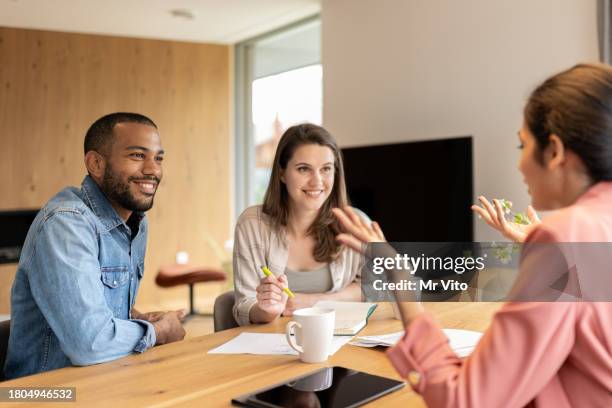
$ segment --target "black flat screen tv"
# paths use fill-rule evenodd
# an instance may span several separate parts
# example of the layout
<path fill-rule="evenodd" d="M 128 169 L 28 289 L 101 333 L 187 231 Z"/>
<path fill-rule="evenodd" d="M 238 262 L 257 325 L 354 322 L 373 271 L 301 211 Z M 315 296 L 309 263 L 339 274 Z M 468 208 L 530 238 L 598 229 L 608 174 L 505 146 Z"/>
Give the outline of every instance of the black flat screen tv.
<path fill-rule="evenodd" d="M 17 210 L 15 211 L 0 211 L 0 264 L 9 263 L 15 263 L 19 261 L 20 253 L 30 227 L 39 210 Z"/>
<path fill-rule="evenodd" d="M 342 148 L 348 194 L 352 205 L 362 210 L 372 219 L 379 223 L 388 241 L 403 242 L 473 242 L 473 216 L 470 208 L 473 198 L 473 168 L 472 137 L 453 138 L 390 144 Z"/>

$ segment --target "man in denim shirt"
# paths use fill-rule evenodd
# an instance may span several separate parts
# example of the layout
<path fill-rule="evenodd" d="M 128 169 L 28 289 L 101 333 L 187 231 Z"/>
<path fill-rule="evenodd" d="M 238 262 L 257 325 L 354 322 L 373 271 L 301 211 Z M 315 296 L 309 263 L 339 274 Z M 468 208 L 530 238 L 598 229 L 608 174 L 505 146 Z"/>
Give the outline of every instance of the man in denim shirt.
<path fill-rule="evenodd" d="M 180 322 L 184 311 L 139 314 L 133 306 L 143 272 L 147 233 L 147 223 L 144 213 L 152 207 L 155 193 L 162 176 L 163 151 L 156 125 L 148 117 L 131 113 L 115 113 L 100 118 L 89 129 L 85 138 L 85 162 L 88 172 L 80 188 L 69 187 L 60 192 L 41 209 L 31 227 L 24 245 L 11 295 L 11 330 L 4 376 L 8 379 L 73 365 L 83 366 L 113 360 L 135 352 L 143 352 L 154 345 L 183 339 L 185 333 Z"/>

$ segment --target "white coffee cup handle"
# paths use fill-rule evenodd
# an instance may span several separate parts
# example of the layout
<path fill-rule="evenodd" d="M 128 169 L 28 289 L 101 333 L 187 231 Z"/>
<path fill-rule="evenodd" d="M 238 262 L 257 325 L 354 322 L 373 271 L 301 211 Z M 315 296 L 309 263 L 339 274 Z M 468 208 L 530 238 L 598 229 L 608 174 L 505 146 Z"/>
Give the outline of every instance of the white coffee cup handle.
<path fill-rule="evenodd" d="M 299 353 L 303 353 L 303 348 L 298 345 L 294 340 L 291 335 L 292 330 L 294 326 L 298 326 L 300 328 L 302 327 L 301 324 L 295 321 L 291 321 L 287 323 L 286 328 L 286 337 L 287 341 L 291 348 L 295 350 Z"/>

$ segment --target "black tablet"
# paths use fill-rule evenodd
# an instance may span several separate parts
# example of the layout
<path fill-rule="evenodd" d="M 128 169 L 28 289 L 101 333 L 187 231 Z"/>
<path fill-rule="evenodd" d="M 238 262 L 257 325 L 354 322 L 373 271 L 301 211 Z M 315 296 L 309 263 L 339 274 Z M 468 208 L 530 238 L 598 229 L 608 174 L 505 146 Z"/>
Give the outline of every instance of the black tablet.
<path fill-rule="evenodd" d="M 251 407 L 281 408 L 304 407 L 339 408 L 357 407 L 398 389 L 404 386 L 404 382 L 342 367 L 326 367 L 311 373 L 290 380 L 284 383 L 265 388 L 233 399 L 231 403 Z"/>

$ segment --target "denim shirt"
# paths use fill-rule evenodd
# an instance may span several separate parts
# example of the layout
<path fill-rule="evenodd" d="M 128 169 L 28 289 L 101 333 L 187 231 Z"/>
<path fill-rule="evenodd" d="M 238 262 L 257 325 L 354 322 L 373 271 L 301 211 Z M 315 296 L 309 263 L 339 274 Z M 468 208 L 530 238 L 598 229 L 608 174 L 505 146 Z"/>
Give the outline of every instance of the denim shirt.
<path fill-rule="evenodd" d="M 142 214 L 133 214 L 140 218 L 137 234 L 132 234 L 129 227 L 119 216 L 93 179 L 86 176 L 80 189 L 70 186 L 52 198 L 38 214 L 30 228 L 22 252 L 11 295 L 11 329 L 4 376 L 9 379 L 72 365 L 82 366 L 114 360 L 134 352 L 142 352 L 156 344 L 155 328 L 149 322 L 129 318 L 143 273 L 148 223 Z"/>

